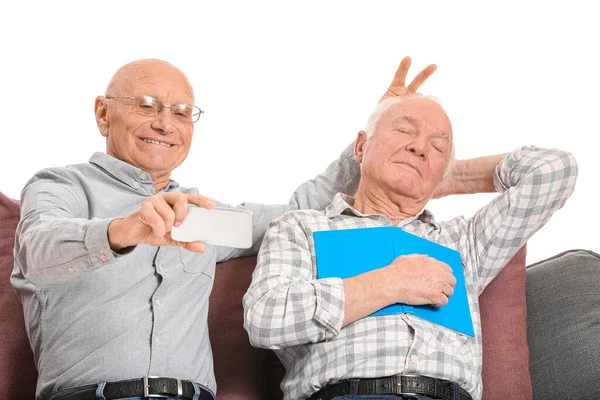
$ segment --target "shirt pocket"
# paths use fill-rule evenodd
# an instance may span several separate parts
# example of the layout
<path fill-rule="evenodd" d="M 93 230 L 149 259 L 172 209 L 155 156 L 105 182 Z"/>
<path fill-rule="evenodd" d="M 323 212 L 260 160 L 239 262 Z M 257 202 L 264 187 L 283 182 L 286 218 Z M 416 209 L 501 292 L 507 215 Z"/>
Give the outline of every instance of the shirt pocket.
<path fill-rule="evenodd" d="M 216 254 L 215 247 L 211 246 L 207 246 L 205 253 L 194 253 L 178 247 L 184 272 L 192 274 L 203 274 L 212 279 L 214 276 L 216 261 Z"/>

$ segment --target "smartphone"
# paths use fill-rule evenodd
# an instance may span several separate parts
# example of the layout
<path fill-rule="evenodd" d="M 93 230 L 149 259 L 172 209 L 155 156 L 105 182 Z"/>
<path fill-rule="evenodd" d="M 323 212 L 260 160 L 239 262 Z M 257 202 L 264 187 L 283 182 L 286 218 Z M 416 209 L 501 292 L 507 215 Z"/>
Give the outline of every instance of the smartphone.
<path fill-rule="evenodd" d="M 185 242 L 201 242 L 212 245 L 231 247 L 246 249 L 252 247 L 252 229 L 253 221 L 252 212 L 246 209 L 230 208 L 219 208 L 207 209 L 192 205 L 188 205 L 187 215 L 179 227 L 172 227 L 171 236 L 174 240 Z"/>

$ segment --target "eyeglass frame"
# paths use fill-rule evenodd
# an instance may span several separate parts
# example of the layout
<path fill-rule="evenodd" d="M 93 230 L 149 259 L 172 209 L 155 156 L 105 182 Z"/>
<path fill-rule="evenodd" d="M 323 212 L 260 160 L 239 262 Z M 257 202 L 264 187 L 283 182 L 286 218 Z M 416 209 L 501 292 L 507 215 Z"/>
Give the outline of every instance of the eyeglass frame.
<path fill-rule="evenodd" d="M 165 108 L 169 108 L 171 113 L 171 117 L 177 121 L 184 123 L 193 124 L 199 121 L 201 114 L 205 112 L 197 106 L 192 104 L 185 103 L 165 104 L 160 100 L 154 97 L 146 95 L 142 95 L 140 96 L 105 96 L 105 98 L 110 99 L 124 99 L 133 100 L 141 98 L 150 98 L 158 102 L 161 106 L 157 114 L 155 115 L 151 115 L 140 113 L 141 115 L 152 116 L 156 116 L 160 115 Z M 173 113 L 173 107 L 182 104 L 196 109 L 199 111 L 197 119 L 194 121 L 184 121 L 176 118 Z M 132 107 L 134 107 L 132 102 Z"/>

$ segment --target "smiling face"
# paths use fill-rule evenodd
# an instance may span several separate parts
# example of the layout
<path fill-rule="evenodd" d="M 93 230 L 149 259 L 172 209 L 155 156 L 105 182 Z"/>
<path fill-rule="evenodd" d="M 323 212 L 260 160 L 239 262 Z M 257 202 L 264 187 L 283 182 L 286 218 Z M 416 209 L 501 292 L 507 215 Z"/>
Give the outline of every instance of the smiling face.
<path fill-rule="evenodd" d="M 402 100 L 394 103 L 380 118 L 372 135 L 369 139 L 363 130 L 358 135 L 355 156 L 360 163 L 363 184 L 374 185 L 382 190 L 416 200 L 426 202 L 432 197 L 434 189 L 441 180 L 449 161 L 452 136 L 452 129 L 449 119 L 439 104 L 429 98 L 423 97 Z"/>
<path fill-rule="evenodd" d="M 176 121 L 172 117 L 170 109 L 166 108 L 157 116 L 148 116 L 134 112 L 129 99 L 109 99 L 100 95 L 96 100 L 96 119 L 101 133 L 107 140 L 107 153 L 112 156 L 150 173 L 155 181 L 169 176 L 171 172 L 185 160 L 190 149 L 194 124 Z M 173 66 L 161 60 L 141 60 L 126 65 L 117 71 L 107 89 L 107 97 L 114 96 L 149 96 L 168 104 L 182 103 L 193 104 L 194 98 L 189 82 L 183 73 Z"/>

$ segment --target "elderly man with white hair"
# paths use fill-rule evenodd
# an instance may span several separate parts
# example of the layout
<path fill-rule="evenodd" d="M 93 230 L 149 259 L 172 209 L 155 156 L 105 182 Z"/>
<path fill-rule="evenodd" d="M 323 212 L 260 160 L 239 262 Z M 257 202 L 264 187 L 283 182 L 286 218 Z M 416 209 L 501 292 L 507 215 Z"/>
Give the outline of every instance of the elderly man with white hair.
<path fill-rule="evenodd" d="M 577 165 L 571 153 L 534 147 L 522 147 L 509 154 L 453 162 L 453 136 L 451 122 L 438 101 L 425 95 L 386 99 L 377 106 L 364 131 L 359 131 L 353 155 L 361 167 L 361 181 L 355 198 L 339 193 L 325 211 L 291 211 L 272 222 L 262 245 L 252 283 L 244 298 L 245 326 L 253 345 L 275 350 L 287 370 L 282 387 L 285 400 L 309 399 L 482 399 L 482 355 L 479 295 L 530 237 L 546 223 L 553 213 L 562 207 L 574 190 L 577 174 Z M 475 336 L 469 336 L 409 314 L 369 315 L 391 304 L 444 306 L 453 294 L 456 280 L 449 265 L 425 255 L 400 256 L 387 266 L 345 279 L 333 278 L 317 279 L 313 233 L 317 231 L 398 225 L 403 230 L 460 252 L 470 312 Z M 500 194 L 470 218 L 459 216 L 449 221 L 437 222 L 425 208 L 429 200 L 443 195 L 495 191 Z"/>

